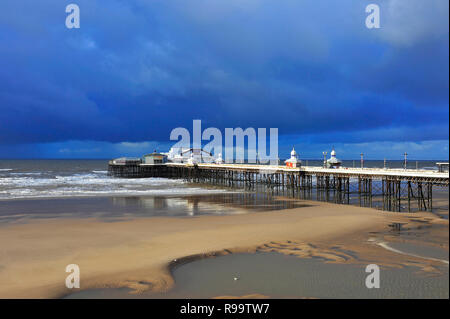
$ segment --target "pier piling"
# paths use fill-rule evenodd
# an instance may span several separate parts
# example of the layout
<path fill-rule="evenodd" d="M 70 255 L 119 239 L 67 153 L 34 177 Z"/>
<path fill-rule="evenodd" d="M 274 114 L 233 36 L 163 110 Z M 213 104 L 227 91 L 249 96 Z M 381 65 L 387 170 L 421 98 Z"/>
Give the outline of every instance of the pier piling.
<path fill-rule="evenodd" d="M 202 164 L 192 165 L 180 163 L 150 164 L 140 164 L 135 162 L 118 164 L 111 161 L 108 168 L 109 176 L 128 178 L 137 178 L 160 177 L 182 179 L 189 183 L 196 183 L 209 184 L 232 188 L 242 188 L 249 191 L 261 191 L 306 199 L 315 199 L 321 201 L 331 201 L 341 204 L 357 204 L 368 207 L 376 207 L 383 210 L 400 212 L 404 209 L 409 212 L 416 210 L 431 211 L 433 207 L 433 187 L 448 187 L 449 178 L 448 173 L 440 172 L 415 171 L 386 169 L 352 168 L 329 169 L 321 167 L 288 168 L 281 166 L 274 166 L 235 164 Z M 402 207 L 402 199 L 407 201 L 407 207 Z M 358 195 L 357 199 L 350 196 L 355 193 Z"/>

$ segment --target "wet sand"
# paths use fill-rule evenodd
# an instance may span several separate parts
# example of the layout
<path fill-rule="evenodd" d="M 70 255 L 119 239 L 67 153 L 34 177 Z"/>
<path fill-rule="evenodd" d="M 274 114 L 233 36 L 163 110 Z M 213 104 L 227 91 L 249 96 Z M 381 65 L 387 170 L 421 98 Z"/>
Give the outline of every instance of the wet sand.
<path fill-rule="evenodd" d="M 120 220 L 113 223 L 95 218 L 53 218 L 29 220 L 21 224 L 3 225 L 0 232 L 0 298 L 58 298 L 75 292 L 65 287 L 66 269 L 67 264 L 79 264 L 81 272 L 81 289 L 122 288 L 132 289 L 133 293 L 168 291 L 175 286 L 172 274 L 173 267 L 186 262 L 212 256 L 226 255 L 230 253 L 275 252 L 302 258 L 316 258 L 336 264 L 349 263 L 360 265 L 373 261 L 384 267 L 398 268 L 413 267 L 432 275 L 442 275 L 439 262 L 406 255 L 396 254 L 368 241 L 369 236 L 384 236 L 392 222 L 415 226 L 419 220 L 446 228 L 447 234 L 440 232 L 432 242 L 448 250 L 448 220 L 438 219 L 430 213 L 403 214 L 383 212 L 368 208 L 304 201 L 305 207 L 264 212 L 216 216 L 202 216 L 191 218 L 174 218 L 160 217 Z"/>

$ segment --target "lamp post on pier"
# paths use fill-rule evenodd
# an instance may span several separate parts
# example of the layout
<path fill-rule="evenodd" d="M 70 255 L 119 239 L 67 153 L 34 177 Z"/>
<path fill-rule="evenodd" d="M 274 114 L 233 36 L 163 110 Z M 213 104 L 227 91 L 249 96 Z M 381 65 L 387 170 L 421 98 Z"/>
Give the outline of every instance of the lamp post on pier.
<path fill-rule="evenodd" d="M 364 154 L 362 153 L 360 154 L 361 158 L 361 168 L 364 168 L 364 157 L 363 159 Z"/>
<path fill-rule="evenodd" d="M 323 168 L 326 168 L 326 162 L 327 152 L 325 152 L 327 151 L 323 152 L 324 159 L 323 164 Z"/>
<path fill-rule="evenodd" d="M 404 154 L 404 168 L 406 171 L 407 167 L 407 155 L 408 155 L 406 151 Z"/>

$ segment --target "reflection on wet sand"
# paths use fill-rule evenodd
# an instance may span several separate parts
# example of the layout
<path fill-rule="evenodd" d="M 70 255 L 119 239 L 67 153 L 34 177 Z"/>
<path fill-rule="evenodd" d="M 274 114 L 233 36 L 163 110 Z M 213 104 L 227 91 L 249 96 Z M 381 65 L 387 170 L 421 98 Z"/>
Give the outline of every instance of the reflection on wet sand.
<path fill-rule="evenodd" d="M 240 192 L 238 193 L 229 193 L 209 195 L 200 195 L 180 197 L 173 198 L 169 197 L 116 197 L 112 198 L 114 205 L 127 207 L 132 206 L 138 206 L 149 211 L 167 210 L 180 211 L 184 211 L 190 216 L 198 215 L 211 211 L 222 212 L 235 209 L 244 209 L 254 211 L 262 211 L 288 209 L 300 207 L 307 207 L 308 205 L 298 199 L 294 201 L 272 196 L 271 194 L 265 193 Z"/>
<path fill-rule="evenodd" d="M 189 217 L 210 214 L 214 215 L 237 214 L 248 212 L 289 209 L 308 206 L 305 202 L 298 200 L 291 200 L 275 197 L 268 193 L 236 192 L 225 192 L 218 194 L 176 196 L 151 196 L 147 197 L 139 196 L 115 197 L 94 197 L 69 199 L 44 199 L 0 201 L 0 223 L 24 222 L 30 219 L 57 218 L 89 218 L 93 217 L 111 221 L 142 217 Z"/>

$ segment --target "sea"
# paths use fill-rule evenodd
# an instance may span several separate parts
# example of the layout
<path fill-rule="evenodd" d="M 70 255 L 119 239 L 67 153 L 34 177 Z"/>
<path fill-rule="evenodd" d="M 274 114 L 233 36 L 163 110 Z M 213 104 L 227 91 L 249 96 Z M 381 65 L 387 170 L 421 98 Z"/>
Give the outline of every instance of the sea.
<path fill-rule="evenodd" d="M 0 200 L 47 198 L 68 198 L 94 196 L 105 196 L 176 195 L 183 195 L 213 193 L 224 191 L 217 189 L 210 189 L 203 187 L 194 187 L 181 180 L 158 178 L 151 178 L 129 179 L 111 177 L 107 175 L 108 160 L 42 160 L 0 160 Z M 437 170 L 436 164 L 437 160 L 429 161 L 414 161 L 408 163 L 408 168 L 415 168 Z M 382 168 L 385 161 L 372 161 L 368 160 L 364 162 L 364 167 Z M 403 168 L 403 161 L 390 161 L 386 163 L 389 168 Z M 360 167 L 360 161 L 343 161 L 343 167 Z M 305 160 L 303 165 L 319 166 L 323 163 L 319 160 Z"/>
<path fill-rule="evenodd" d="M 242 212 L 242 208 L 253 210 L 267 210 L 299 207 L 299 203 L 284 202 L 265 194 L 254 194 L 242 191 L 210 186 L 191 184 L 179 179 L 153 178 L 116 178 L 107 175 L 108 159 L 94 160 L 49 160 L 37 159 L 35 160 L 0 160 L 0 222 L 9 222 L 32 218 L 59 217 L 98 217 L 111 218 L 141 216 L 191 216 L 205 214 L 229 214 Z M 404 165 L 403 161 L 366 160 L 363 167 L 378 167 L 400 168 Z M 430 160 L 426 161 L 408 161 L 408 168 L 436 170 L 436 163 L 440 160 Z M 342 161 L 344 167 L 357 167 L 361 165 L 359 160 Z M 303 165 L 322 166 L 322 160 L 303 160 Z"/>

